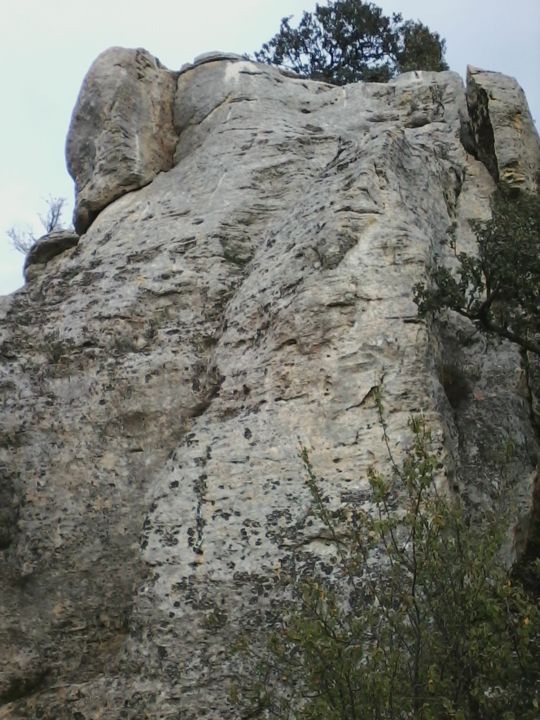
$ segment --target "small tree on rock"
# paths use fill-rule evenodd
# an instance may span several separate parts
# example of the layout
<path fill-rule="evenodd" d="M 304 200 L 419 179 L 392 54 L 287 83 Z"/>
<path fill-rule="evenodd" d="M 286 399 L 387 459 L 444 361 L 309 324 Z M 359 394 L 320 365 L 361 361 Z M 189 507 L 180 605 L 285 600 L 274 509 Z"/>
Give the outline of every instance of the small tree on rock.
<path fill-rule="evenodd" d="M 384 15 L 381 9 L 372 3 L 355 0 L 337 0 L 326 5 L 317 4 L 313 13 L 304 12 L 297 28 L 290 27 L 290 17 L 282 19 L 279 32 L 254 55 L 257 61 L 285 67 L 305 77 L 338 85 L 360 81 L 372 81 L 385 82 L 400 72 L 417 69 L 430 70 L 446 70 L 447 66 L 444 60 L 445 41 L 420 22 L 404 21 L 401 14 Z"/>
<path fill-rule="evenodd" d="M 478 254 L 474 256 L 464 252 L 456 253 L 458 264 L 454 271 L 444 266 L 436 266 L 432 271 L 429 284 L 421 283 L 415 287 L 415 299 L 421 315 L 438 314 L 449 309 L 471 320 L 481 332 L 509 340 L 525 350 L 540 355 L 540 196 L 502 186 L 495 193 L 492 204 L 492 218 L 485 222 L 473 222 L 472 226 L 478 241 Z"/>
<path fill-rule="evenodd" d="M 61 218 L 63 209 L 66 201 L 65 198 L 49 196 L 46 202 L 47 206 L 47 213 L 38 215 L 45 232 L 47 234 L 56 230 L 63 229 Z M 38 239 L 31 230 L 22 230 L 16 227 L 12 227 L 7 230 L 7 234 L 13 247 L 18 251 L 26 255 L 36 243 Z"/>

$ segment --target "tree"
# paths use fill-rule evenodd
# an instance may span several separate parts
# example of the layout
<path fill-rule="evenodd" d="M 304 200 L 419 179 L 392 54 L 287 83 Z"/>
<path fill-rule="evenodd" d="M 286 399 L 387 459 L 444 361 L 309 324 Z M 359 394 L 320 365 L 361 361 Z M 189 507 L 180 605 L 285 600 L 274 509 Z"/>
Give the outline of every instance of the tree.
<path fill-rule="evenodd" d="M 47 207 L 47 212 L 43 215 L 39 214 L 40 221 L 44 229 L 47 234 L 56 230 L 63 229 L 61 218 L 63 209 L 66 201 L 65 198 L 49 196 L 46 201 Z M 7 230 L 7 234 L 14 248 L 18 251 L 26 255 L 36 243 L 38 239 L 31 230 L 27 230 L 23 231 L 14 227 Z"/>
<path fill-rule="evenodd" d="M 478 242 L 478 254 L 474 256 L 464 252 L 456 253 L 457 267 L 454 271 L 442 266 L 436 266 L 432 271 L 429 285 L 421 283 L 416 286 L 414 298 L 421 315 L 438 314 L 445 310 L 452 310 L 472 321 L 481 332 L 512 341 L 524 350 L 540 355 L 540 196 L 502 186 L 497 189 L 492 202 L 492 217 L 489 221 L 472 223 Z"/>
<path fill-rule="evenodd" d="M 535 720 L 540 708 L 540 608 L 512 578 L 499 559 L 500 548 L 507 526 L 497 508 L 487 510 L 472 523 L 459 500 L 440 491 L 437 479 L 440 468 L 426 424 L 418 418 L 412 420 L 413 444 L 399 467 L 391 457 L 393 472 L 389 477 L 372 470 L 369 475 L 371 507 L 348 506 L 343 512 L 333 512 L 322 488 L 325 481 L 317 478 L 305 450 L 301 450 L 314 507 L 336 549 L 334 578 L 342 577 L 338 587 L 328 584 L 323 574 L 291 584 L 297 588 L 296 602 L 286 609 L 258 659 L 258 680 L 235 688 L 232 694 L 238 703 L 257 708 L 268 717 L 323 720 Z"/>
<path fill-rule="evenodd" d="M 317 4 L 313 13 L 304 12 L 297 28 L 290 27 L 290 17 L 282 19 L 279 32 L 254 55 L 257 61 L 285 67 L 302 76 L 339 85 L 363 80 L 385 82 L 400 72 L 416 69 L 433 70 L 446 70 L 447 66 L 444 60 L 445 41 L 420 22 L 404 21 L 400 14 L 385 16 L 380 8 L 371 3 L 358 0 L 337 0 L 326 5 Z"/>

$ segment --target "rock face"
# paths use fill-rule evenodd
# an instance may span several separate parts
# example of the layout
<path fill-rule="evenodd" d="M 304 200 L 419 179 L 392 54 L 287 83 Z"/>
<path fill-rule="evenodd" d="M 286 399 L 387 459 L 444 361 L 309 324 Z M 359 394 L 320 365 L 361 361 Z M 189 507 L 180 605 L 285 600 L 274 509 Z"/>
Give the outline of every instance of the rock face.
<path fill-rule="evenodd" d="M 334 550 L 320 540 L 298 453 L 298 441 L 312 448 L 311 458 L 335 506 L 366 491 L 366 468 L 387 463 L 374 395 L 382 390 L 392 447 L 397 454 L 409 443 L 408 417 L 421 411 L 430 423 L 452 487 L 458 486 L 475 502 L 484 502 L 499 474 L 499 450 L 510 441 L 516 449 L 509 468 L 522 504 L 521 526 L 526 527 L 537 469 L 538 438 L 531 422 L 530 394 L 519 354 L 510 344 L 491 344 L 452 317 L 444 327 L 419 321 L 411 292 L 434 260 L 452 262 L 448 241 L 454 231 L 459 251 L 475 249 L 469 219 L 488 218 L 495 171 L 532 188 L 537 178 L 538 139 L 516 82 L 498 75 L 474 72 L 467 91 L 456 73 L 410 72 L 389 83 L 337 87 L 286 76 L 275 69 L 233 57 L 207 56 L 175 76 L 144 51 L 114 49 L 99 56 L 83 85 L 68 138 L 68 162 L 77 184 L 76 225 L 83 234 L 77 246 L 56 256 L 23 289 L 0 303 L 0 384 L 3 406 L 0 431 L 0 719 L 176 718 L 213 720 L 237 717 L 227 700 L 227 686 L 235 664 L 227 650 L 240 632 L 259 629 L 269 621 L 281 574 L 298 576 L 324 561 L 330 566 Z"/>
<path fill-rule="evenodd" d="M 24 272 L 25 280 L 29 281 L 35 277 L 37 273 L 41 271 L 52 258 L 74 247 L 78 244 L 79 236 L 72 231 L 63 229 L 53 231 L 39 238 L 27 254 L 24 265 Z"/>
<path fill-rule="evenodd" d="M 162 67 L 158 60 L 143 49 L 132 50 L 114 47 L 104 52 L 94 62 L 85 79 L 72 117 L 66 148 L 66 157 L 69 172 L 75 181 L 77 198 L 74 225 L 78 233 L 84 233 L 100 211 L 119 196 L 148 184 L 159 172 L 170 169 L 177 140 L 172 123 L 172 109 L 177 75 Z"/>
<path fill-rule="evenodd" d="M 522 90 L 514 79 L 494 72 L 488 72 L 469 66 L 467 72 L 467 99 L 480 157 L 489 169 L 495 179 L 532 191 L 536 189 L 539 182 L 538 174 L 540 166 L 540 148 L 536 131 Z"/>

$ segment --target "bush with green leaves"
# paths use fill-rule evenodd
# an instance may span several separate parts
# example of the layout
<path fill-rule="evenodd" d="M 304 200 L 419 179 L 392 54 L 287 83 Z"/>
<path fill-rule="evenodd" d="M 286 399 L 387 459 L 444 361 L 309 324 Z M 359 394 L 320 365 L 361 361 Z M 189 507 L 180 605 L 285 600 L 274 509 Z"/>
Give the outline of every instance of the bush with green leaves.
<path fill-rule="evenodd" d="M 501 564 L 500 551 L 508 526 L 507 515 L 496 508 L 471 522 L 458 497 L 451 496 L 440 488 L 441 471 L 426 424 L 419 418 L 411 420 L 413 445 L 399 466 L 391 457 L 393 471 L 389 476 L 370 470 L 371 507 L 351 506 L 334 513 L 324 491 L 325 481 L 317 477 L 305 449 L 302 454 L 314 507 L 336 549 L 333 584 L 322 574 L 291 581 L 296 600 L 287 606 L 259 656 L 247 658 L 257 665 L 256 681 L 242 680 L 233 687 L 233 699 L 247 711 L 244 717 L 269 717 L 308 720 L 535 720 L 540 716 L 540 611 L 536 602 L 511 577 L 509 570 Z"/>
<path fill-rule="evenodd" d="M 400 14 L 384 15 L 381 9 L 372 3 L 358 0 L 337 0 L 323 5 L 317 4 L 313 13 L 304 12 L 297 28 L 290 26 L 291 17 L 282 19 L 279 32 L 255 53 L 255 60 L 288 68 L 302 76 L 338 85 L 360 81 L 373 81 L 384 82 L 401 72 L 412 70 L 443 70 L 448 69 L 444 60 L 445 42 L 440 36 L 421 23 L 410 20 L 404 21 Z"/>
<path fill-rule="evenodd" d="M 439 314 L 445 310 L 452 310 L 472 321 L 480 331 L 515 343 L 524 350 L 540 355 L 540 196 L 502 186 L 497 189 L 492 202 L 492 217 L 489 221 L 472 223 L 478 242 L 478 252 L 476 256 L 463 252 L 456 253 L 457 268 L 453 271 L 443 266 L 436 266 L 432 271 L 429 283 L 416 285 L 414 299 L 418 306 L 420 315 Z"/>

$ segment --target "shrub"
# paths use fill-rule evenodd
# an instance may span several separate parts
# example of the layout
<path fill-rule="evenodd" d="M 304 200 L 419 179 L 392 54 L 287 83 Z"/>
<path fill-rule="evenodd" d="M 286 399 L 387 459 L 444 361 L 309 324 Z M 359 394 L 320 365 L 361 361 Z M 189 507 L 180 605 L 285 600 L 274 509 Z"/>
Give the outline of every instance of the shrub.
<path fill-rule="evenodd" d="M 438 314 L 445 310 L 452 310 L 472 321 L 479 330 L 492 336 L 509 340 L 526 350 L 540 356 L 540 312 L 540 196 L 502 186 L 495 193 L 492 204 L 492 217 L 489 221 L 472 223 L 478 242 L 478 254 L 474 256 L 463 252 L 455 253 L 458 262 L 456 271 L 438 265 L 432 270 L 429 284 L 416 284 L 414 299 L 421 315 Z"/>
<path fill-rule="evenodd" d="M 444 60 L 445 41 L 420 22 L 404 21 L 400 14 L 385 16 L 380 8 L 371 3 L 358 0 L 337 0 L 326 5 L 317 4 L 313 13 L 304 12 L 297 28 L 290 27 L 290 17 L 282 19 L 279 32 L 254 54 L 257 61 L 285 67 L 303 76 L 339 85 L 363 80 L 384 82 L 400 72 L 417 69 L 432 70 L 446 70 L 447 66 Z"/>
<path fill-rule="evenodd" d="M 346 513 L 331 513 L 322 480 L 316 477 L 305 448 L 301 452 L 315 509 L 336 547 L 335 585 L 330 585 L 322 576 L 302 579 L 293 585 L 296 598 L 268 638 L 257 661 L 257 681 L 244 680 L 232 691 L 236 701 L 270 717 L 314 720 L 532 720 L 540 715 L 540 612 L 536 603 L 512 579 L 498 557 L 507 526 L 507 515 L 494 508 L 471 522 L 458 497 L 449 496 L 439 488 L 440 467 L 432 448 L 430 434 L 421 418 L 412 419 L 413 443 L 401 466 L 390 458 L 393 470 L 389 477 L 373 470 L 369 474 L 372 508 L 349 506 Z"/>

